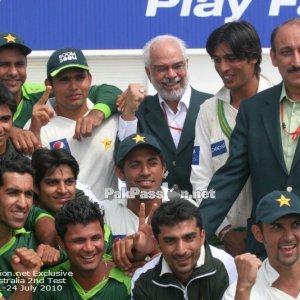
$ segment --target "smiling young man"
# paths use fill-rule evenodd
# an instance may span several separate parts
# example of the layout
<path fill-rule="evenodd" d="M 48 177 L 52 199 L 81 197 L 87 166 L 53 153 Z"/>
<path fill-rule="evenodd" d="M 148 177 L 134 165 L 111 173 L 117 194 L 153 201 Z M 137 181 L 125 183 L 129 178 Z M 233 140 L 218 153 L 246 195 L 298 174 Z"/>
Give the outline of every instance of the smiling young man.
<path fill-rule="evenodd" d="M 230 255 L 219 249 L 211 248 L 205 240 L 205 232 L 203 228 L 201 219 L 197 211 L 197 207 L 188 201 L 182 200 L 172 200 L 163 204 L 155 211 L 151 222 L 153 233 L 161 251 L 161 256 L 153 260 L 137 271 L 133 278 L 132 291 L 132 299 L 136 300 L 151 299 L 155 300 L 182 299 L 212 299 L 216 300 L 221 299 L 230 281 L 230 271 L 227 270 L 223 261 L 229 260 L 225 257 Z"/>
<path fill-rule="evenodd" d="M 122 238 L 135 233 L 138 229 L 139 219 L 140 204 L 145 202 L 145 215 L 148 216 L 154 204 L 160 205 L 163 201 L 168 201 L 166 188 L 161 187 L 162 179 L 166 169 L 164 159 L 161 153 L 161 149 L 155 138 L 149 134 L 133 134 L 124 139 L 119 145 L 116 156 L 116 167 L 115 172 L 120 179 L 126 182 L 127 190 L 117 191 L 112 191 L 115 193 L 110 193 L 110 189 L 106 191 L 107 197 L 115 196 L 113 200 L 105 200 L 101 202 L 105 209 L 105 221 L 111 228 L 114 237 Z"/>
<path fill-rule="evenodd" d="M 53 149 L 51 150 L 45 148 L 35 151 L 32 157 L 32 165 L 35 171 L 34 181 L 35 189 L 37 196 L 37 205 L 51 213 L 54 216 L 64 203 L 75 198 L 76 194 L 76 182 L 79 171 L 79 167 L 75 158 L 63 149 Z"/>
<path fill-rule="evenodd" d="M 27 55 L 31 53 L 31 49 L 25 45 L 20 37 L 12 33 L 0 33 L 0 82 L 8 88 L 15 98 L 17 104 L 19 104 L 21 100 L 22 96 L 22 86 L 26 79 L 27 75 L 26 71 L 27 65 Z"/>
<path fill-rule="evenodd" d="M 12 94 L 7 88 L 7 87 L 0 83 L 0 156 L 8 156 L 12 157 L 18 154 L 17 153 L 10 139 L 10 135 L 11 129 L 13 125 L 13 116 L 16 110 L 17 106 Z"/>
<path fill-rule="evenodd" d="M 41 258 L 44 264 L 55 263 L 60 259 L 59 251 L 47 245 L 40 245 L 32 232 L 26 232 L 23 228 L 25 222 L 28 217 L 32 205 L 33 197 L 33 170 L 28 159 L 19 155 L 12 160 L 5 158 L 0 158 L 0 270 L 1 292 L 6 298 L 14 292 L 13 287 L 17 280 L 10 262 L 12 256 L 18 248 L 23 247 L 34 249 Z"/>
<path fill-rule="evenodd" d="M 52 91 L 55 97 L 48 100 L 47 104 L 42 104 L 40 108 L 33 111 L 30 128 L 40 137 L 42 145 L 48 149 L 59 148 L 63 148 L 70 152 L 76 159 L 80 167 L 79 179 L 82 184 L 89 185 L 98 199 L 102 199 L 104 194 L 104 188 L 108 187 L 117 188 L 117 180 L 114 174 L 114 162 L 113 158 L 114 148 L 118 125 L 118 117 L 114 116 L 105 121 L 102 125 L 93 131 L 93 135 L 80 141 L 73 138 L 77 120 L 83 117 L 92 109 L 93 105 L 91 101 L 87 98 L 89 93 L 92 79 L 87 61 L 81 50 L 74 48 L 64 48 L 56 51 L 50 56 L 47 65 L 47 74 L 46 85 L 52 87 Z M 96 161 L 97 167 L 94 166 Z"/>
<path fill-rule="evenodd" d="M 90 299 L 113 300 L 125 300 L 130 299 L 130 278 L 126 276 L 109 261 L 103 260 L 104 248 L 104 234 L 103 213 L 100 209 L 98 204 L 89 201 L 87 197 L 67 202 L 56 215 L 56 229 L 58 233 L 58 241 L 60 246 L 65 249 L 70 260 L 51 270 L 53 276 L 46 277 L 44 285 L 51 287 L 49 291 L 43 291 L 43 285 L 40 286 L 32 299 Z M 54 274 L 55 270 L 58 273 Z"/>
<path fill-rule="evenodd" d="M 54 225 L 54 218 L 61 207 L 67 202 L 80 197 L 87 195 L 91 201 L 97 201 L 91 191 L 86 189 L 81 190 L 76 188 L 76 184 L 79 171 L 79 167 L 75 158 L 69 153 L 63 149 L 53 149 L 51 150 L 44 148 L 35 151 L 32 156 L 32 166 L 35 171 L 34 182 L 35 192 L 36 196 L 35 203 L 30 212 L 30 216 L 25 223 L 25 229 L 39 231 L 39 236 L 43 236 L 43 239 L 55 240 L 56 232 Z M 105 223 L 105 236 L 104 238 L 106 243 L 105 248 L 106 253 L 110 254 L 112 243 L 111 229 Z M 43 220 L 52 216 L 52 222 L 48 221 L 47 232 L 43 226 L 35 226 L 36 219 Z M 41 209 L 51 214 L 46 216 L 41 215 Z M 84 187 L 83 185 L 79 185 L 79 187 Z"/>
<path fill-rule="evenodd" d="M 14 127 L 11 133 L 13 143 L 18 150 L 28 153 L 40 148 L 40 144 L 38 140 L 32 132 L 27 130 L 21 130 L 30 118 L 35 105 L 44 96 L 48 97 L 49 93 L 45 93 L 46 86 L 41 83 L 31 83 L 25 82 L 27 77 L 27 57 L 32 51 L 24 42 L 21 37 L 11 32 L 0 32 L 0 82 L 8 88 L 13 95 L 17 104 L 17 110 L 13 118 Z M 103 120 L 107 118 L 117 110 L 115 104 L 117 96 L 122 92 L 116 87 L 111 85 L 103 84 L 98 86 L 92 86 L 89 91 L 89 96 L 92 101 L 96 103 L 92 111 L 86 116 L 78 120 L 75 133 L 77 140 L 91 135 L 94 128 L 99 126 Z"/>
<path fill-rule="evenodd" d="M 245 21 L 235 21 L 224 24 L 213 31 L 208 38 L 206 45 L 206 49 L 211 58 L 214 63 L 215 69 L 225 85 L 216 94 L 213 98 L 207 100 L 201 106 L 196 123 L 196 128 L 194 148 L 194 156 L 192 162 L 191 182 L 193 186 L 193 191 L 202 191 L 207 190 L 210 181 L 213 175 L 221 166 L 225 164 L 229 154 L 229 143 L 232 131 L 235 126 L 236 118 L 239 108 L 241 102 L 246 99 L 267 88 L 271 87 L 271 83 L 263 76 L 260 73 L 260 66 L 262 58 L 262 51 L 259 37 L 254 27 L 249 23 Z M 252 198 L 250 181 L 248 181 L 221 225 L 217 232 L 223 241 L 226 250 L 232 255 L 236 255 L 245 252 L 246 230 L 247 220 L 250 215 Z M 203 199 L 197 199 L 199 203 Z"/>
<path fill-rule="evenodd" d="M 299 299 L 300 295 L 300 277 L 299 279 L 300 266 L 300 200 L 295 194 L 284 191 L 275 191 L 268 194 L 260 200 L 256 210 L 256 224 L 252 226 L 252 231 L 257 241 L 264 244 L 267 254 L 267 258 L 262 262 L 254 255 L 248 253 L 236 257 L 236 262 L 238 273 L 238 280 L 229 287 L 224 297 L 224 300 L 234 299 L 239 300 L 260 300 L 276 299 L 280 300 L 293 299 Z"/>
<path fill-rule="evenodd" d="M 28 217 L 24 226 L 27 231 L 34 231 L 41 242 L 57 246 L 56 239 L 56 232 L 54 222 L 54 218 L 56 213 L 62 206 L 65 202 L 74 199 L 76 191 L 75 185 L 79 170 L 78 162 L 68 153 L 62 149 L 55 149 L 51 150 L 43 148 L 37 150 L 33 153 L 31 162 L 34 170 L 34 189 L 35 193 L 34 198 L 34 204 L 31 209 Z"/>
<path fill-rule="evenodd" d="M 202 199 L 199 210 L 203 217 L 203 222 L 209 238 L 213 235 L 226 216 L 249 177 L 251 177 L 252 205 L 251 215 L 247 222 L 247 233 L 246 250 L 262 258 L 266 255 L 264 247 L 255 240 L 250 229 L 255 219 L 256 206 L 262 197 L 275 190 L 290 190 L 300 197 L 300 170 L 299 166 L 300 160 L 299 134 L 300 98 L 300 18 L 295 18 L 287 21 L 273 30 L 271 37 L 271 48 L 270 52 L 273 65 L 278 68 L 283 80 L 280 84 L 260 92 L 245 101 L 242 101 L 236 120 L 236 125 L 231 135 L 229 156 L 226 162 L 213 176 L 208 188 L 216 191 L 215 198 Z"/>

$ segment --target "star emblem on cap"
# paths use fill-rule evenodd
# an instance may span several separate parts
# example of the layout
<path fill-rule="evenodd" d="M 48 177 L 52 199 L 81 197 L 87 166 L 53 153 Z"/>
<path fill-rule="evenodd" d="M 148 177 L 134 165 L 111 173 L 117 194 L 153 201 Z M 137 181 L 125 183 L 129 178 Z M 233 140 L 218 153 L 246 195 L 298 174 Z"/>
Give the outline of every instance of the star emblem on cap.
<path fill-rule="evenodd" d="M 16 38 L 17 37 L 15 37 L 9 33 L 6 37 L 3 38 L 7 40 L 7 43 L 11 42 L 15 42 Z"/>
<path fill-rule="evenodd" d="M 284 206 L 285 205 L 290 206 L 290 203 L 289 203 L 291 199 L 289 198 L 287 198 L 283 195 L 281 195 L 280 199 L 276 199 L 276 201 L 280 203 L 280 207 Z"/>
<path fill-rule="evenodd" d="M 138 134 L 133 138 L 131 139 L 133 140 L 137 143 L 141 142 L 145 142 L 145 137 L 141 136 Z"/>
<path fill-rule="evenodd" d="M 106 151 L 112 149 L 112 140 L 106 137 L 105 136 L 105 140 L 104 138 L 101 142 L 104 146 L 104 150 Z"/>

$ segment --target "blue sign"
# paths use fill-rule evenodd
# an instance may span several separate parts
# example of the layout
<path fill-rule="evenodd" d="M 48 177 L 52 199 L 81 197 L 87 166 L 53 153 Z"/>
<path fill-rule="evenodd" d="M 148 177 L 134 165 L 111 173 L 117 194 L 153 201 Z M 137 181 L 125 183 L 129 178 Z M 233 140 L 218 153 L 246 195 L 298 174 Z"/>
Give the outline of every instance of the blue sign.
<path fill-rule="evenodd" d="M 148 40 L 159 34 L 173 34 L 186 41 L 188 48 L 205 48 L 206 40 L 212 30 L 225 23 L 233 20 L 242 19 L 249 21 L 255 26 L 261 38 L 263 47 L 268 48 L 271 31 L 278 25 L 289 18 L 300 17 L 300 6 L 297 0 L 163 0 L 44 0 L 40 1 L 34 0 L 0 0 L 0 25 L 1 31 L 9 31 L 21 35 L 29 46 L 35 50 L 51 50 L 69 46 L 85 49 L 141 49 Z"/>

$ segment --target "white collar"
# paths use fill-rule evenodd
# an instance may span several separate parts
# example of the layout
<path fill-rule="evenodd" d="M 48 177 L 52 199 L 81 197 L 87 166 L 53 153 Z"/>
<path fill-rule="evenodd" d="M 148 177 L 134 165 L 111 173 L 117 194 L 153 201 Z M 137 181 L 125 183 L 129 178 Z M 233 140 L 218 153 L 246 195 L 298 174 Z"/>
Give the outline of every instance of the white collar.
<path fill-rule="evenodd" d="M 223 86 L 215 95 L 216 98 L 228 103 L 230 103 L 230 90 Z M 271 87 L 272 87 L 272 84 L 270 80 L 266 77 L 264 75 L 260 74 L 259 79 L 258 88 L 257 92 L 259 92 Z"/>
<path fill-rule="evenodd" d="M 263 261 L 262 271 L 266 280 L 270 286 L 278 279 L 280 275 L 279 274 L 271 265 L 268 258 Z"/>

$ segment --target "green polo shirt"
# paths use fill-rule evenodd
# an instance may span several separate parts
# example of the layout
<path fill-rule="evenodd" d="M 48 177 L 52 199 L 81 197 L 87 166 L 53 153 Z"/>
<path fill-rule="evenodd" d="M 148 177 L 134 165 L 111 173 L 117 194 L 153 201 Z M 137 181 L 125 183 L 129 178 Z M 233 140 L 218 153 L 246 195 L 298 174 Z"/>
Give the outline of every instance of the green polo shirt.
<path fill-rule="evenodd" d="M 283 85 L 282 93 L 281 94 L 280 101 L 283 101 L 284 112 L 283 116 L 284 122 L 286 126 L 286 130 L 289 132 L 293 132 L 297 129 L 300 124 L 300 99 L 292 100 L 288 97 L 286 93 L 285 86 Z M 283 152 L 285 162 L 288 173 L 290 172 L 294 156 L 298 142 L 299 138 L 295 140 L 292 139 L 292 136 L 287 133 L 282 127 L 282 117 L 280 111 L 280 120 L 281 136 Z"/>
<path fill-rule="evenodd" d="M 40 208 L 34 205 L 31 208 L 30 212 L 26 220 L 24 227 L 26 231 L 30 231 L 34 232 L 35 230 L 36 223 L 42 218 L 46 217 L 52 219 L 54 223 L 55 222 L 55 218 L 47 211 Z M 106 259 L 111 259 L 112 252 L 113 238 L 111 229 L 109 225 L 105 224 L 104 225 L 104 238 L 105 246 L 104 253 L 105 251 L 104 257 L 108 258 Z"/>
<path fill-rule="evenodd" d="M 53 216 L 47 211 L 40 208 L 34 205 L 32 205 L 31 209 L 25 223 L 24 227 L 26 230 L 27 231 L 35 231 L 35 226 L 38 221 L 42 218 L 46 217 L 52 219 L 53 221 L 55 220 Z"/>
<path fill-rule="evenodd" d="M 51 276 L 47 276 L 37 287 L 37 291 L 34 293 L 33 300 L 54 300 L 58 299 L 65 300 L 69 299 L 76 300 L 86 300 L 90 299 L 99 300 L 130 300 L 131 278 L 127 276 L 120 270 L 114 267 L 110 271 L 108 278 L 100 282 L 89 291 L 85 291 L 75 279 L 73 278 L 71 270 L 70 262 L 66 261 L 60 265 L 49 269 L 47 271 L 51 272 Z"/>
<path fill-rule="evenodd" d="M 33 233 L 27 232 L 23 229 L 19 229 L 14 231 L 13 237 L 5 244 L 0 248 L 0 290 L 4 297 L 9 297 L 15 290 L 17 284 L 16 280 L 17 280 L 14 272 L 10 264 L 10 260 L 12 256 L 18 248 L 25 247 L 30 249 L 34 249 L 38 246 L 38 242 L 35 237 Z"/>

